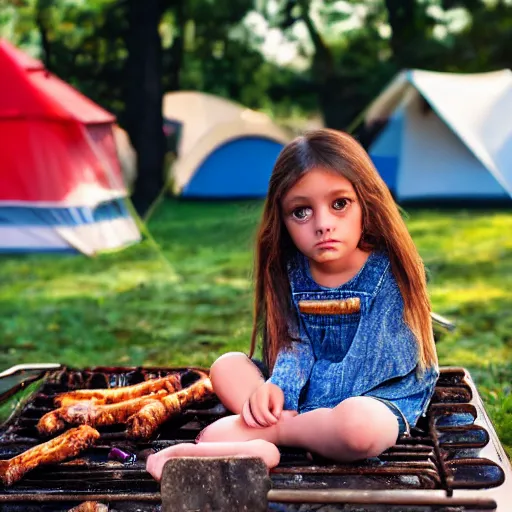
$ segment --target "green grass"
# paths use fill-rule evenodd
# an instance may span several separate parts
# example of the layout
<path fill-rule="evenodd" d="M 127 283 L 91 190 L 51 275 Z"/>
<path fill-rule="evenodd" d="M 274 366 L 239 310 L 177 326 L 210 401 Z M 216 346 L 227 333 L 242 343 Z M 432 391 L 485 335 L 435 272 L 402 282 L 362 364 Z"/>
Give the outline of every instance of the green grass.
<path fill-rule="evenodd" d="M 208 365 L 224 351 L 248 349 L 251 328 L 252 302 L 251 280 L 253 239 L 261 209 L 261 202 L 205 203 L 165 201 L 150 221 L 149 228 L 160 248 L 160 252 L 147 240 L 122 252 L 95 257 L 35 255 L 0 258 L 0 369 L 23 362 L 58 362 L 79 367 L 94 365 Z M 438 347 L 441 365 L 465 366 L 472 373 L 501 440 L 512 455 L 512 213 L 504 211 L 426 210 L 409 210 L 407 224 L 430 272 L 429 286 L 434 310 L 457 322 L 456 332 L 442 334 Z"/>

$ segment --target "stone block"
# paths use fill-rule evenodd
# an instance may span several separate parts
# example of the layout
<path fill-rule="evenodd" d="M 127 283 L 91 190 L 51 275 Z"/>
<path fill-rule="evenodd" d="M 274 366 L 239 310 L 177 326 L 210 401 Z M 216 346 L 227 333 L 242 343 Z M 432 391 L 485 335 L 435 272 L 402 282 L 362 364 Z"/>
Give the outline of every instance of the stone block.
<path fill-rule="evenodd" d="M 162 512 L 267 512 L 267 496 L 271 483 L 266 466 L 260 458 L 192 457 L 183 458 L 172 458 L 165 463 L 161 480 Z"/>

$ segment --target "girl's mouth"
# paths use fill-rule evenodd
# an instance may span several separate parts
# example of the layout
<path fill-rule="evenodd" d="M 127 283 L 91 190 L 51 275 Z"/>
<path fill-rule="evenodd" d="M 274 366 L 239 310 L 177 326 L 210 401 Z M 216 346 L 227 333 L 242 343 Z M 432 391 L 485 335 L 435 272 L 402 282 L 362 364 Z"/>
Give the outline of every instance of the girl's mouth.
<path fill-rule="evenodd" d="M 333 239 L 327 239 L 329 240 L 325 240 L 318 242 L 319 243 L 315 244 L 315 248 L 323 248 L 321 249 L 330 248 L 334 248 L 334 246 L 340 241 Z"/>

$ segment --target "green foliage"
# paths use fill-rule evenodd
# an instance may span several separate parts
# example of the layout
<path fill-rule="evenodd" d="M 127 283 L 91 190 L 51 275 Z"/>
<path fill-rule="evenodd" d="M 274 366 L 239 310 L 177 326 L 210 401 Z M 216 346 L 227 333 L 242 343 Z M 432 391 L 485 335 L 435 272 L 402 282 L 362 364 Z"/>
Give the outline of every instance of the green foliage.
<path fill-rule="evenodd" d="M 512 4 L 503 1 L 491 2 L 481 2 L 473 1 L 468 7 L 471 17 L 470 23 L 455 37 L 449 38 L 447 51 L 441 57 L 443 66 L 447 71 L 483 72 L 512 67 L 512 59 L 510 49 L 512 45 Z"/>
<path fill-rule="evenodd" d="M 162 3 L 161 35 L 164 49 L 162 82 L 164 90 L 185 89 L 199 90 L 223 96 L 252 107 L 266 110 L 280 117 L 320 111 L 329 126 L 346 129 L 397 71 L 404 67 L 463 72 L 489 71 L 511 66 L 512 3 L 506 1 L 460 0 L 400 1 L 396 0 L 346 1 L 280 0 L 273 2 L 195 0 L 190 2 L 175 1 Z M 123 125 L 126 48 L 127 15 L 126 2 L 121 0 L 17 0 L 8 3 L 0 12 L 0 34 L 45 60 L 52 71 L 74 85 L 92 99 L 117 115 Z M 295 44 L 301 60 L 285 68 L 276 65 L 260 50 L 265 36 L 254 33 L 244 21 L 257 11 L 271 30 L 280 30 L 287 40 Z M 465 17 L 470 21 L 462 28 L 451 21 Z"/>
<path fill-rule="evenodd" d="M 128 27 L 126 2 L 115 0 L 76 1 L 72 0 L 28 0 L 20 7 L 2 12 L 0 28 L 16 44 L 44 60 L 46 65 L 52 72 L 73 85 L 90 98 L 119 116 L 122 124 L 124 109 L 125 64 L 127 56 L 126 40 Z M 173 90 L 177 85 L 182 89 L 200 90 L 237 100 L 250 107 L 267 108 L 270 102 L 267 91 L 276 75 L 276 67 L 266 61 L 263 55 L 251 45 L 252 35 L 240 22 L 252 7 L 252 0 L 214 2 L 207 0 L 197 0 L 181 5 L 181 12 L 176 12 L 179 2 L 167 4 L 161 22 L 160 30 L 164 50 L 162 83 L 165 90 Z M 178 49 L 180 38 L 184 38 L 184 47 Z"/>
<path fill-rule="evenodd" d="M 148 240 L 119 253 L 101 255 L 95 258 L 40 255 L 1 257 L 0 276 L 0 369 L 27 362 L 56 362 L 82 367 L 90 365 L 210 365 L 215 358 L 229 350 L 247 351 L 251 332 L 253 240 L 261 208 L 261 202 L 218 203 L 169 201 L 162 204 L 148 226 L 159 245 L 158 252 Z M 505 211 L 410 210 L 407 223 L 429 270 L 429 287 L 435 311 L 455 321 L 457 330 L 439 333 L 438 349 L 441 365 L 464 366 L 470 370 L 503 443 L 512 453 L 512 291 L 512 215 Z"/>
<path fill-rule="evenodd" d="M 252 8 L 253 0 L 241 0 L 234 3 L 228 0 L 214 2 L 202 0 L 197 0 L 186 4 L 184 15 L 186 29 L 185 34 L 185 50 L 182 57 L 182 67 L 180 75 L 180 87 L 185 90 L 200 90 L 238 101 L 251 108 L 268 108 L 271 103 L 268 92 L 272 84 L 276 83 L 277 67 L 268 62 L 252 43 L 255 38 L 249 29 L 242 24 L 243 19 Z"/>
<path fill-rule="evenodd" d="M 512 27 L 512 5 L 507 1 L 489 2 L 475 0 L 460 2 L 386 0 L 334 2 L 330 0 L 315 2 L 308 0 L 280 0 L 274 3 L 279 8 L 270 10 L 266 2 L 259 8 L 274 26 L 279 26 L 292 42 L 297 39 L 297 25 L 308 28 L 308 37 L 298 42 L 307 49 L 312 64 L 303 72 L 290 77 L 288 90 L 290 97 L 306 78 L 311 93 L 316 96 L 317 108 L 321 112 L 328 127 L 347 129 L 396 72 L 404 68 L 432 69 L 438 71 L 479 72 L 511 67 L 510 54 Z M 454 19 L 462 19 L 465 15 L 470 21 L 462 30 L 450 21 Z M 300 105 L 306 107 L 299 96 Z"/>

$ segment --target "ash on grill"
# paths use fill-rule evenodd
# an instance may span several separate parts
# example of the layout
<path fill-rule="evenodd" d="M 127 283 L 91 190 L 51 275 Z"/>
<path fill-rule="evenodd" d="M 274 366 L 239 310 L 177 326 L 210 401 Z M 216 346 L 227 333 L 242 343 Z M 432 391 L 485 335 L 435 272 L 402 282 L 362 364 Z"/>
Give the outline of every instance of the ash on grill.
<path fill-rule="evenodd" d="M 321 459 L 309 460 L 301 450 L 283 449 L 281 464 L 271 472 L 273 486 L 269 494 L 269 510 L 288 511 L 321 510 L 419 512 L 443 511 L 460 512 L 491 510 L 506 511 L 504 500 L 512 494 L 510 465 L 482 405 L 469 374 L 463 368 L 443 368 L 428 413 L 411 432 L 411 437 L 402 437 L 396 445 L 377 458 L 358 463 L 340 465 Z M 201 429 L 228 413 L 219 403 L 211 399 L 166 422 L 151 442 L 137 442 L 128 440 L 122 427 L 99 428 L 101 436 L 94 447 L 70 461 L 34 470 L 13 486 L 0 489 L 0 511 L 68 511 L 82 502 L 98 502 L 98 510 L 121 511 L 157 511 L 161 509 L 159 486 L 145 470 L 145 459 L 150 452 L 181 442 L 193 442 Z M 0 429 L 0 459 L 8 459 L 45 440 L 39 436 L 35 425 L 41 416 L 54 408 L 53 399 L 56 394 L 70 390 L 126 386 L 179 371 L 183 385 L 187 386 L 199 377 L 193 368 L 96 368 L 80 370 L 65 368 L 50 373 L 36 395 Z M 124 462 L 108 459 L 113 447 L 136 456 Z"/>

